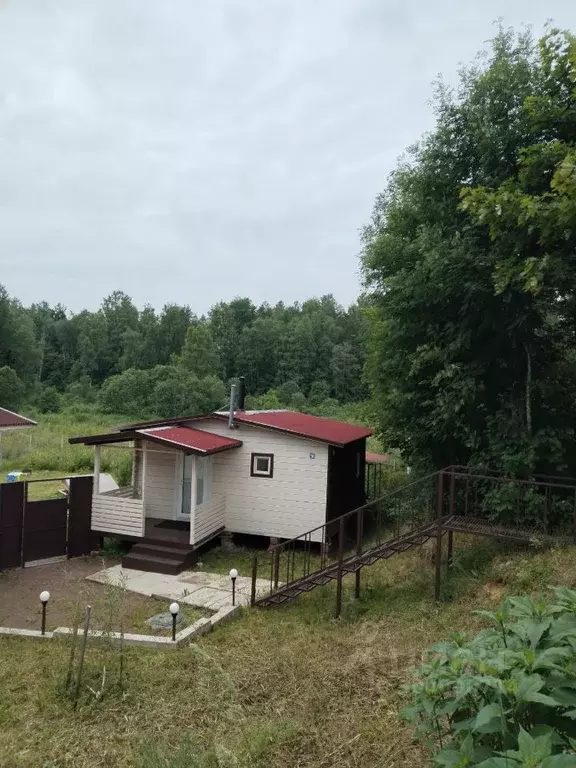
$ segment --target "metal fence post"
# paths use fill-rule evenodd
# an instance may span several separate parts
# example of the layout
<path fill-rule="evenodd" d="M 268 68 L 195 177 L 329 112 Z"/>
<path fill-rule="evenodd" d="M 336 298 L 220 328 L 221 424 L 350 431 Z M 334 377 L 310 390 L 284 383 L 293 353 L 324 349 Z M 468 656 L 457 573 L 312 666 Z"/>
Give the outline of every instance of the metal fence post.
<path fill-rule="evenodd" d="M 254 557 L 252 561 L 252 574 L 251 591 L 251 595 L 250 604 L 253 606 L 256 600 L 256 591 L 257 569 L 258 562 L 256 557 Z"/>
<path fill-rule="evenodd" d="M 450 473 L 450 485 L 449 508 L 449 515 L 451 518 L 454 514 L 455 492 L 455 476 L 453 468 Z M 451 529 L 448 533 L 448 542 L 447 565 L 448 570 L 452 567 L 453 559 L 453 532 Z"/>
<path fill-rule="evenodd" d="M 337 586 L 336 601 L 335 618 L 339 618 L 341 613 L 342 601 L 342 576 L 343 550 L 344 528 L 344 519 L 340 518 L 339 535 L 338 565 L 337 570 Z"/>
<path fill-rule="evenodd" d="M 438 477 L 437 513 L 436 553 L 436 560 L 435 564 L 436 568 L 435 579 L 435 598 L 438 602 L 440 598 L 441 584 L 441 570 L 442 548 L 442 523 L 444 480 L 444 472 L 440 471 Z"/>
<path fill-rule="evenodd" d="M 573 507 L 573 538 L 576 543 L 576 488 L 574 492 Z"/>
<path fill-rule="evenodd" d="M 273 557 L 273 563 L 274 579 L 273 577 L 274 585 L 274 589 L 278 589 L 279 577 L 280 551 L 277 545 L 274 550 Z"/>
<path fill-rule="evenodd" d="M 364 510 L 360 508 L 357 513 L 357 530 L 356 553 L 358 557 L 362 554 L 363 542 L 363 516 Z M 360 563 L 358 563 L 358 569 L 355 574 L 355 598 L 359 599 L 360 595 L 361 575 L 361 570 Z"/>

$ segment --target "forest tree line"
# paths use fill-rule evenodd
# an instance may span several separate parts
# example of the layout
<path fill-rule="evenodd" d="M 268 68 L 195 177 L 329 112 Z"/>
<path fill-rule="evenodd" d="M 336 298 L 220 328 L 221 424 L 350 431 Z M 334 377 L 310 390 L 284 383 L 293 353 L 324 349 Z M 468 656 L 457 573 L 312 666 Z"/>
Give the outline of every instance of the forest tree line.
<path fill-rule="evenodd" d="M 105 411 L 138 416 L 171 416 L 200 413 L 225 405 L 229 382 L 244 375 L 251 403 L 266 407 L 319 405 L 327 401 L 346 403 L 361 401 L 368 396 L 362 373 L 365 360 L 366 319 L 358 304 L 344 310 L 330 295 L 296 304 L 256 305 L 247 297 L 215 304 L 205 316 L 197 316 L 190 307 L 168 304 L 159 312 L 150 306 L 138 309 L 130 297 L 119 290 L 106 297 L 97 311 L 68 312 L 64 306 L 43 302 L 24 307 L 0 285 L 0 405 L 17 410 L 25 402 L 36 404 L 41 411 L 56 411 L 66 398 L 98 403 Z"/>
<path fill-rule="evenodd" d="M 576 38 L 570 33 L 549 28 L 540 41 L 529 33 L 500 29 L 487 54 L 462 70 L 455 88 L 437 84 L 434 102 L 437 120 L 435 129 L 407 152 L 376 202 L 372 220 L 364 234 L 363 268 L 370 294 L 372 330 L 368 362 L 379 425 L 388 443 L 397 446 L 410 462 L 442 467 L 451 464 L 487 465 L 512 473 L 576 474 Z"/>

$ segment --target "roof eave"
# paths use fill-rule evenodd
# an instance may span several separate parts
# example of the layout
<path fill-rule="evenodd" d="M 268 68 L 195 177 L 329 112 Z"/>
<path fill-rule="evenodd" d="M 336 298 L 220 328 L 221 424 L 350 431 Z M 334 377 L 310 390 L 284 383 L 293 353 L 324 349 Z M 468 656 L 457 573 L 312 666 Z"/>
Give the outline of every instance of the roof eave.
<path fill-rule="evenodd" d="M 76 444 L 95 445 L 127 442 L 142 437 L 136 433 L 126 431 L 122 433 L 118 432 L 94 435 L 80 436 L 69 438 L 68 442 L 73 445 Z"/>
<path fill-rule="evenodd" d="M 303 438 L 312 442 L 316 442 L 337 447 L 344 447 L 352 443 L 365 439 L 373 434 L 372 430 L 368 430 L 368 434 L 345 442 L 325 439 L 318 437 L 313 437 L 304 433 L 278 426 L 265 424 L 236 417 L 236 423 L 270 430 Z M 225 421 L 229 418 L 227 414 L 216 412 L 210 415 Z"/>
<path fill-rule="evenodd" d="M 185 422 L 198 421 L 211 418 L 213 413 L 194 416 L 185 416 L 166 419 L 157 419 L 144 422 L 140 422 L 127 425 L 122 425 L 117 428 L 120 432 L 151 428 L 163 426 L 183 425 Z"/>
<path fill-rule="evenodd" d="M 242 445 L 242 441 L 237 441 L 233 444 L 219 447 L 205 451 L 167 440 L 161 437 L 138 432 L 136 437 L 186 453 L 202 456 L 206 456 L 239 447 Z"/>

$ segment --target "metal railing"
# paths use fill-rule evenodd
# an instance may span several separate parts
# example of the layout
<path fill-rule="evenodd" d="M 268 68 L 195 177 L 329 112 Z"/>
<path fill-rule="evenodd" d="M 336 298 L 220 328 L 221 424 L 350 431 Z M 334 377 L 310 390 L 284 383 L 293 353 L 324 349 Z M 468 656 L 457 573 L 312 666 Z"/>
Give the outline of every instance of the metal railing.
<path fill-rule="evenodd" d="M 439 473 L 431 473 L 377 499 L 286 541 L 276 544 L 266 555 L 254 559 L 252 573 L 253 579 L 252 602 L 255 602 L 255 584 L 257 578 L 268 580 L 270 594 L 281 587 L 322 572 L 331 565 L 343 560 L 346 551 L 358 555 L 380 545 L 385 541 L 398 539 L 407 533 L 416 530 L 434 517 L 436 505 L 436 489 Z"/>
<path fill-rule="evenodd" d="M 465 518 L 471 525 L 471 532 L 499 537 L 506 528 L 513 538 L 512 532 L 516 532 L 518 540 L 526 540 L 528 533 L 570 535 L 576 539 L 576 479 L 558 477 L 536 478 L 513 478 L 499 472 L 479 470 L 471 467 L 451 466 L 415 480 L 335 519 L 272 547 L 267 554 L 253 559 L 252 574 L 252 605 L 263 596 L 256 594 L 256 579 L 268 580 L 268 596 L 322 573 L 334 565 L 340 570 L 350 561 L 386 543 L 392 545 L 434 521 L 438 523 L 438 548 L 441 553 L 441 537 L 449 529 L 448 520 Z M 453 532 L 449 530 L 448 561 L 452 559 Z M 355 591 L 359 593 L 359 570 Z M 338 579 L 338 590 L 341 590 L 341 572 Z M 476 525 L 476 520 L 485 523 L 481 528 Z"/>

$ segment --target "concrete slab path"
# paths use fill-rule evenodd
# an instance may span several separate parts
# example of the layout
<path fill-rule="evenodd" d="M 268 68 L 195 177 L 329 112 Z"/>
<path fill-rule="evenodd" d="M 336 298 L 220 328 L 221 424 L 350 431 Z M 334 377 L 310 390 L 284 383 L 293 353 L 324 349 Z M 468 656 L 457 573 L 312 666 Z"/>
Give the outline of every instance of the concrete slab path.
<path fill-rule="evenodd" d="M 115 586 L 121 586 L 128 590 L 139 594 L 174 600 L 196 607 L 216 611 L 232 605 L 232 583 L 229 577 L 218 574 L 201 571 L 186 571 L 176 575 L 162 574 L 123 568 L 120 564 L 88 576 L 88 580 Z M 239 576 L 236 581 L 236 605 L 246 605 L 250 603 L 251 585 L 251 578 Z M 262 594 L 269 590 L 270 585 L 267 580 L 258 579 L 256 583 L 257 594 Z"/>

